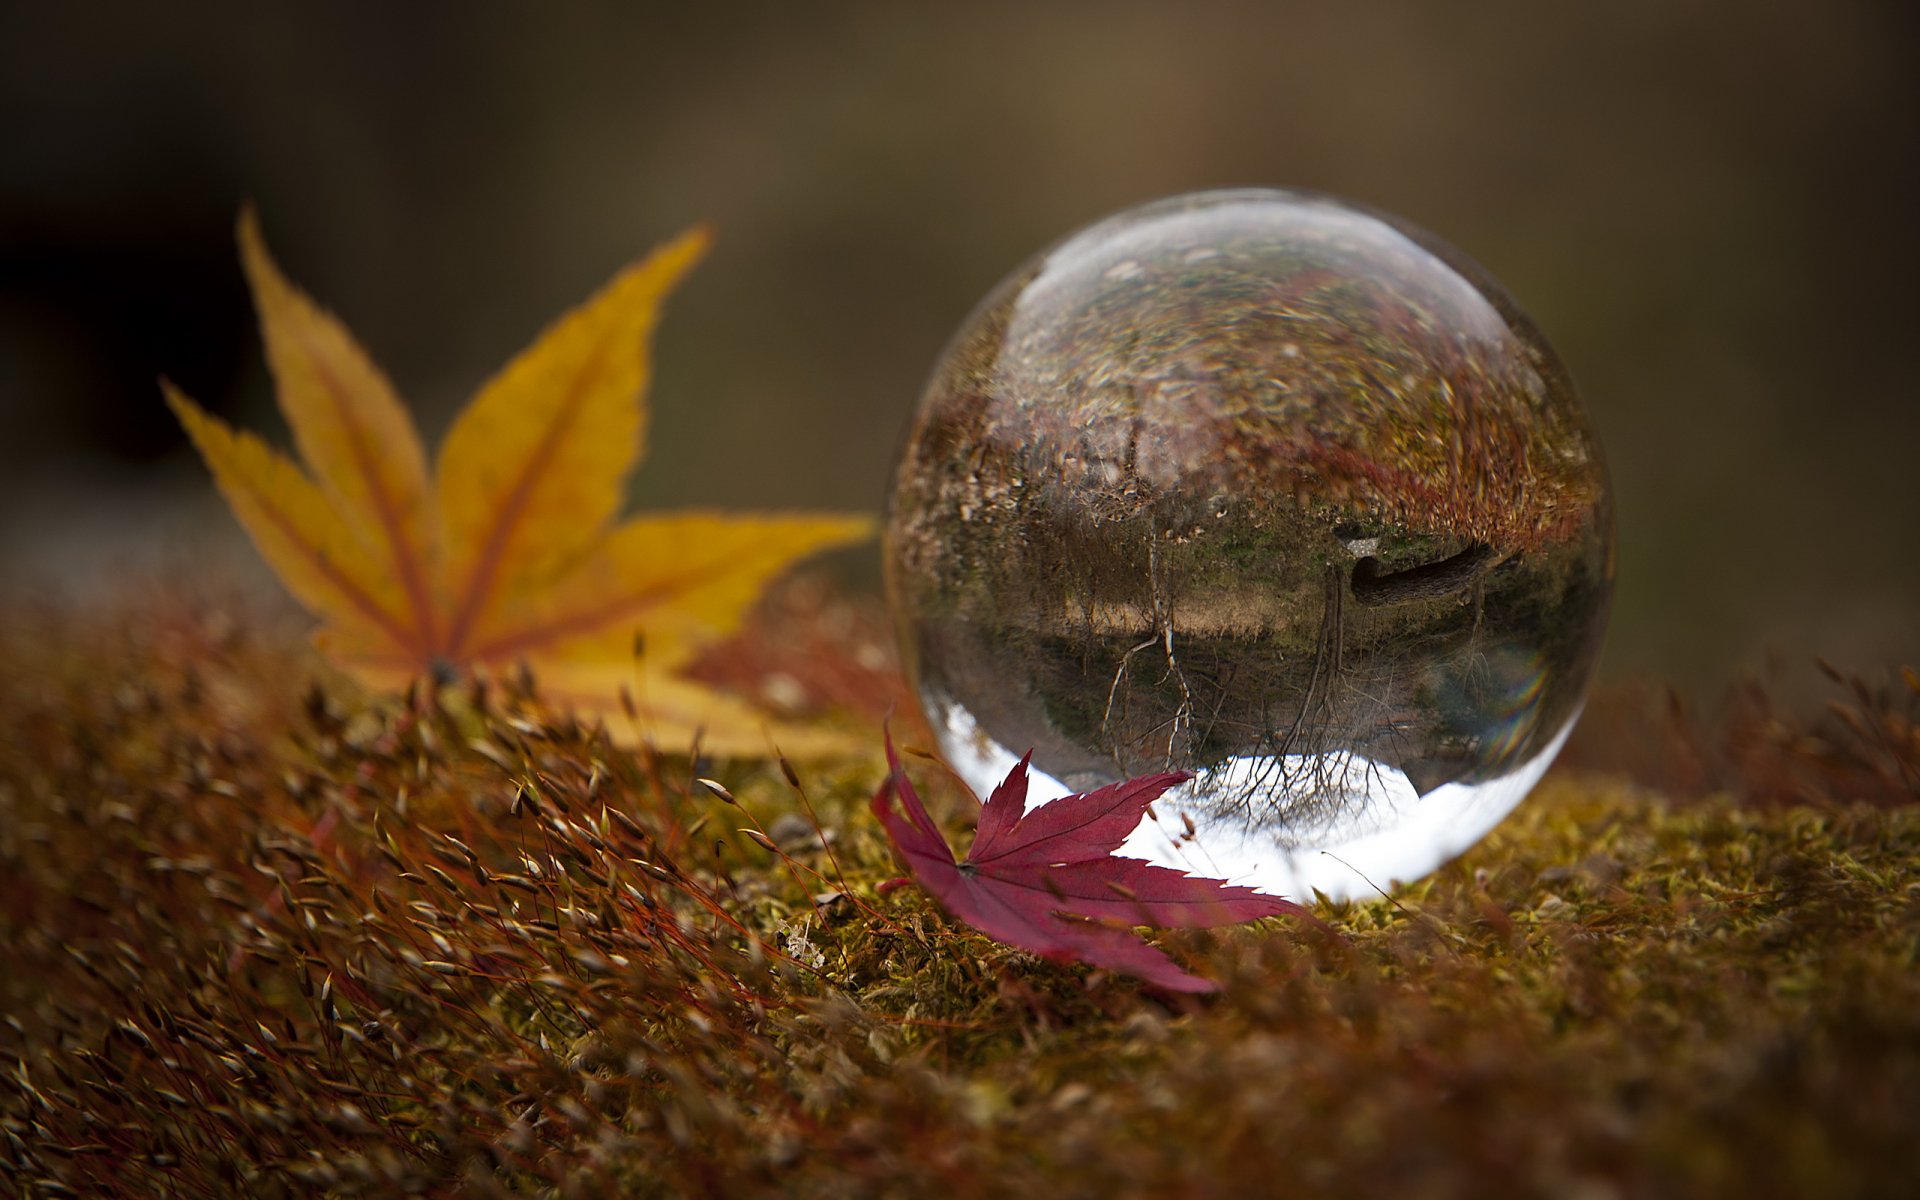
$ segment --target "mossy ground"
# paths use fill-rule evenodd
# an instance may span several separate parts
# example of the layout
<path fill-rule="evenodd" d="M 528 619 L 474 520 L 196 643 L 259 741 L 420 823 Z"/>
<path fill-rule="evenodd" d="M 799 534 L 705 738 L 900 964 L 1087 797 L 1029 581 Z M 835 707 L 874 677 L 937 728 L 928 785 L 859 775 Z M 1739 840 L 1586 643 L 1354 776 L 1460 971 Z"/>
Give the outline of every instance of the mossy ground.
<path fill-rule="evenodd" d="M 14 607 L 0 636 L 0 1026 L 0 1163 L 18 1194 L 164 1196 L 450 1193 L 481 1195 L 1903 1195 L 1920 1186 L 1920 818 L 1910 774 L 1920 762 L 1905 685 L 1859 694 L 1825 734 L 1776 720 L 1759 728 L 1774 786 L 1648 788 L 1605 773 L 1607 749 L 1591 746 L 1468 856 L 1388 900 L 1319 908 L 1324 925 L 1284 921 L 1160 941 L 1224 985 L 1217 998 L 1171 1001 L 1122 978 L 1040 962 L 960 929 L 917 890 L 881 887 L 900 872 L 866 808 L 880 756 L 797 769 L 797 788 L 776 764 L 703 764 L 739 797 L 738 809 L 693 784 L 694 763 L 626 750 L 508 689 L 379 702 L 333 680 L 282 626 L 221 605 L 160 600 L 136 612 L 91 616 Z M 1642 767 L 1652 756 L 1643 729 L 1616 759 Z"/>

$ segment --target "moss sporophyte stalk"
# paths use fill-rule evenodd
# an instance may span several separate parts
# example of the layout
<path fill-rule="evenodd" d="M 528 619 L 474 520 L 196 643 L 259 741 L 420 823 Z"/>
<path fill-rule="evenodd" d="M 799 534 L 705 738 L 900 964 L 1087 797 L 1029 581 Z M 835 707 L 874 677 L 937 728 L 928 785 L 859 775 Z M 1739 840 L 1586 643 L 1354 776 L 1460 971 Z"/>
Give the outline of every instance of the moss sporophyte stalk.
<path fill-rule="evenodd" d="M 1920 679 L 1841 683 L 1835 709 L 1813 721 L 1754 707 L 1726 729 L 1661 720 L 1602 743 L 1619 699 L 1601 694 L 1581 737 L 1585 761 L 1633 762 L 1656 745 L 1689 748 L 1633 781 L 1562 771 L 1475 849 L 1388 900 L 1315 905 L 1319 918 L 1159 935 L 1160 949 L 1221 985 L 1214 998 L 1167 997 L 1098 967 L 1064 967 L 974 934 L 914 889 L 887 889 L 900 867 L 869 807 L 880 755 L 797 769 L 826 838 L 784 838 L 773 823 L 800 799 L 774 764 L 693 762 L 624 748 L 513 687 L 454 687 L 396 706 L 327 675 L 288 622 L 224 595 L 185 594 L 175 585 L 102 612 L 7 602 L 0 644 L 0 1177 L 27 1196 L 530 1195 L 844 1197 L 849 1195 L 1348 1196 L 1404 1200 L 1409 1184 L 1444 1195 L 1891 1196 L 1909 1193 L 1920 1088 L 1920 808 Z M 955 790 L 912 755 L 904 759 L 949 838 L 965 838 Z M 778 855 L 731 831 L 759 823 L 785 848 Z M 712 771 L 735 804 L 694 782 Z"/>

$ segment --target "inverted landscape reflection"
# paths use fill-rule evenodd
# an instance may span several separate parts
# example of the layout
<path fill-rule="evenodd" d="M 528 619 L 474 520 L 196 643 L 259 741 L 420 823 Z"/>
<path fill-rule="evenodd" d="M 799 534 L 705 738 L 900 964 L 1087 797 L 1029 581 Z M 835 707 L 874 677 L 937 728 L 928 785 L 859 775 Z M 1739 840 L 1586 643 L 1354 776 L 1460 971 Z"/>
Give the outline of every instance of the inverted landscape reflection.
<path fill-rule="evenodd" d="M 1553 350 L 1499 288 L 1462 256 L 1401 223 L 1321 196 L 1238 190 L 1165 200 L 1091 226 L 1019 269 L 968 318 L 930 379 L 897 474 L 887 534 L 888 585 L 907 664 L 944 754 L 982 795 L 1031 747 L 1038 799 L 1172 767 L 1196 777 L 1160 802 L 1124 852 L 1289 895 L 1353 896 L 1424 874 L 1482 837 L 1539 779 L 1576 720 L 1597 655 L 1612 585 L 1612 522 L 1604 464 L 1584 410 Z"/>

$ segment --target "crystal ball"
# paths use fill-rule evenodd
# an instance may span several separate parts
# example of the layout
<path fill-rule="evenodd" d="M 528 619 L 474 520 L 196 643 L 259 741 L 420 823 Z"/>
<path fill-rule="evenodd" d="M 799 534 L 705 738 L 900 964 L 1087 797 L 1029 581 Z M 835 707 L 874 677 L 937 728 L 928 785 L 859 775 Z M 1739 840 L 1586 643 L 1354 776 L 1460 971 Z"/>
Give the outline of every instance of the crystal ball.
<path fill-rule="evenodd" d="M 1463 255 L 1405 222 L 1319 194 L 1238 189 L 1178 197 L 1119 212 L 1033 256 L 984 299 L 942 353 L 912 422 L 894 480 L 884 545 L 889 599 L 913 686 L 949 765 L 982 796 L 1030 749 L 1033 803 L 1159 770 L 1194 773 L 1157 802 L 1120 853 L 1290 896 L 1361 897 L 1428 873 L 1481 838 L 1534 787 L 1581 710 L 1604 630 L 1613 574 L 1611 501 L 1597 436 L 1559 358 L 1504 291 Z"/>

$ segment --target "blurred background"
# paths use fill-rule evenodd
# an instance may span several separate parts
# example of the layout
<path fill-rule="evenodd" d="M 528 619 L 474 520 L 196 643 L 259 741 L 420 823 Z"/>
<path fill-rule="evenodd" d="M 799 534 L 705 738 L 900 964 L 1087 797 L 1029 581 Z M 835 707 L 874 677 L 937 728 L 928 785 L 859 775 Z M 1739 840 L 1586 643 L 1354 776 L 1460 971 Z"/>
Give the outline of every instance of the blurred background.
<path fill-rule="evenodd" d="M 945 338 L 998 278 L 1043 244 L 1109 211 L 1171 192 L 1263 183 L 1332 191 L 1402 215 L 1478 258 L 1531 312 L 1574 371 L 1608 448 L 1619 507 L 1619 590 L 1604 672 L 1709 692 L 1774 659 L 1795 691 L 1818 653 L 1853 669 L 1920 661 L 1920 390 L 1912 360 L 1920 338 L 1919 10 L 1906 3 L 1634 0 L 1588 5 L 974 3 L 921 6 L 874 2 L 806 5 L 7 5 L 0 8 L 0 566 L 9 587 L 96 593 L 151 571 L 216 560 L 259 572 L 154 387 L 162 373 L 221 414 L 282 439 L 231 240 L 236 209 L 250 197 L 288 274 L 345 317 L 414 405 L 431 439 L 488 373 L 650 244 L 700 219 L 717 225 L 718 250 L 669 306 L 659 345 L 651 455 L 634 484 L 637 504 L 879 509 L 903 423 Z"/>

